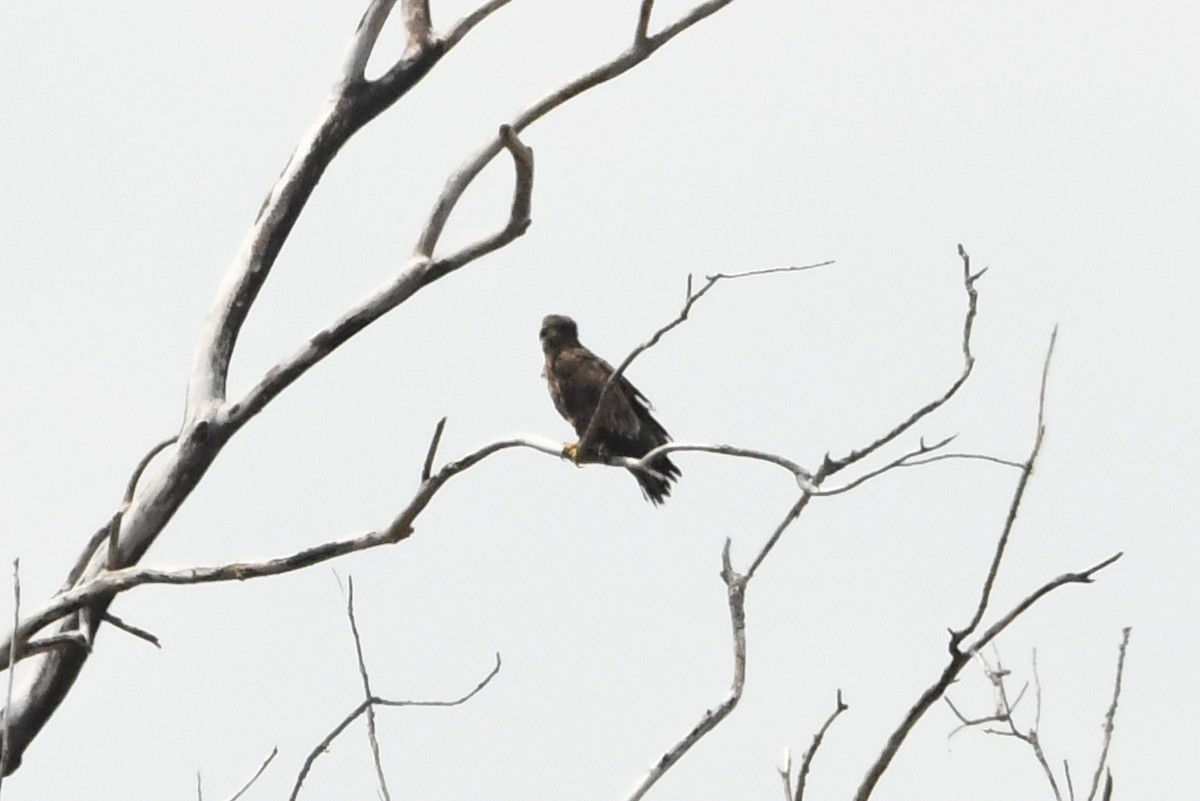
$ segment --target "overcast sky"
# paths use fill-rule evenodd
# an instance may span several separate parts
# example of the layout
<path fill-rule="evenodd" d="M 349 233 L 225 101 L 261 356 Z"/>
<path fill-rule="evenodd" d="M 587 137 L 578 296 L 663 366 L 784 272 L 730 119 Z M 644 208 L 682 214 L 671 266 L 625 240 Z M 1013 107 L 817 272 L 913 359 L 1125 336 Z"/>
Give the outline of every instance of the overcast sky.
<path fill-rule="evenodd" d="M 916 3 L 738 0 L 630 73 L 574 101 L 524 134 L 537 159 L 532 228 L 522 240 L 419 294 L 304 377 L 232 441 L 145 561 L 173 567 L 269 557 L 386 524 L 411 496 L 434 422 L 448 415 L 444 460 L 513 433 L 569 438 L 545 391 L 536 331 L 544 313 L 574 315 L 585 343 L 614 363 L 679 310 L 687 275 L 837 260 L 830 268 L 723 284 L 630 372 L 676 440 L 766 448 L 808 465 L 873 440 L 957 377 L 963 307 L 958 242 L 981 268 L 976 374 L 959 397 L 890 452 L 957 432 L 959 449 L 1023 459 L 1033 439 L 1041 362 L 1054 325 L 1061 331 L 1050 377 L 1045 448 L 996 589 L 1001 610 L 1053 576 L 1126 552 L 1092 587 L 1063 587 L 998 640 L 1016 688 L 1029 679 L 1035 646 L 1042 687 L 1041 741 L 1056 770 L 1068 758 L 1077 789 L 1092 777 L 1123 625 L 1134 627 L 1111 757 L 1119 798 L 1192 799 L 1200 650 L 1197 634 L 1197 280 L 1200 209 L 1200 7 L 1193 2 Z M 0 362 L 6 379 L 0 427 L 0 566 L 19 556 L 25 603 L 35 605 L 56 591 L 84 541 L 117 505 L 130 469 L 150 445 L 178 429 L 192 348 L 217 286 L 263 198 L 331 86 L 363 1 L 10 4 L 0 14 Z M 458 697 L 487 673 L 498 650 L 505 666 L 491 686 L 463 708 L 379 712 L 380 741 L 394 797 L 441 799 L 617 799 L 727 691 L 730 675 L 728 619 L 718 557 L 726 536 L 742 569 L 797 496 L 783 470 L 702 454 L 679 454 L 683 477 L 664 508 L 647 505 L 628 474 L 523 451 L 500 454 L 450 484 L 421 517 L 411 540 L 334 563 L 355 581 L 365 652 L 379 694 L 413 700 Z M 749 586 L 749 677 L 743 704 L 650 794 L 655 799 L 777 798 L 781 750 L 804 751 L 841 690 L 851 707 L 828 734 L 810 780 L 810 798 L 847 798 L 902 713 L 942 669 L 947 629 L 968 620 L 1017 476 L 986 462 L 944 462 L 891 474 L 848 494 L 815 502 Z M 342 596 L 332 569 L 231 585 L 134 589 L 113 611 L 162 638 L 162 650 L 106 628 L 79 682 L 3 789 L 11 799 L 192 799 L 198 770 L 208 799 L 229 797 L 276 744 L 281 753 L 249 798 L 284 798 L 305 755 L 361 697 Z M 517 0 L 477 29 L 409 95 L 352 141 L 322 180 L 250 317 L 233 364 L 233 394 L 401 267 L 448 172 L 526 104 L 628 45 L 637 0 Z M 1050 799 L 1033 756 L 1019 742 L 962 731 L 941 704 L 926 716 L 877 791 L 877 799 Z M 354 728 L 313 768 L 307 798 L 375 798 L 366 736 Z M 506 215 L 512 168 L 499 160 L 470 193 L 447 231 L 447 248 L 497 227 Z M 972 666 L 951 695 L 964 712 L 990 712 L 991 689 Z M 474 2 L 434 2 L 435 24 L 443 30 Z M 387 29 L 382 59 L 400 52 L 400 30 Z M 655 26 L 690 7 L 662 0 Z"/>

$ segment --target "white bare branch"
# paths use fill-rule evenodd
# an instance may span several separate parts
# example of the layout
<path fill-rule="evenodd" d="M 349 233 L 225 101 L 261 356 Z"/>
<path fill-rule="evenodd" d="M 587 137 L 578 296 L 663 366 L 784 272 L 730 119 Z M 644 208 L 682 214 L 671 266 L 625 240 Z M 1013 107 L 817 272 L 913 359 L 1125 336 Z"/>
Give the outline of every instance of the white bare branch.
<path fill-rule="evenodd" d="M 723 549 L 721 577 L 726 586 L 732 633 L 733 649 L 733 664 L 731 686 L 724 699 L 715 707 L 705 711 L 700 721 L 679 741 L 659 758 L 628 797 L 628 801 L 638 801 L 699 741 L 722 722 L 736 707 L 742 695 L 745 682 L 746 654 L 745 625 L 745 593 L 748 577 L 738 574 L 732 567 L 730 557 L 731 541 L 727 538 Z"/>
<path fill-rule="evenodd" d="M 600 413 L 626 370 L 638 356 L 658 344 L 664 335 L 687 321 L 692 307 L 722 279 L 733 279 L 756 275 L 783 272 L 800 272 L 833 264 L 832 259 L 812 264 L 765 269 L 733 274 L 718 274 L 707 276 L 705 285 L 693 293 L 692 284 L 692 276 L 688 276 L 685 302 L 679 314 L 671 321 L 654 332 L 650 338 L 633 349 L 613 371 L 602 388 L 588 425 L 578 441 L 577 448 L 580 454 L 589 454 L 602 417 Z"/>
<path fill-rule="evenodd" d="M 626 51 L 555 90 L 530 106 L 508 123 L 518 135 L 535 122 L 573 98 L 621 75 L 641 63 L 677 35 L 730 4 L 733 0 L 712 0 L 701 4 L 659 33 L 638 40 Z M 432 259 L 443 231 L 460 199 L 477 176 L 505 146 L 502 135 L 498 134 L 464 162 L 448 179 L 415 246 L 412 258 L 417 261 Z M 504 4 L 493 3 L 486 6 L 489 13 Z M 446 40 L 457 42 L 460 37 L 454 38 L 458 25 Z"/>
<path fill-rule="evenodd" d="M 1114 720 L 1119 701 L 1126 655 L 1131 631 L 1130 626 L 1122 629 L 1122 638 L 1119 648 L 1115 680 L 1111 702 L 1105 716 L 1101 752 L 1090 788 L 1087 801 L 1093 801 L 1099 789 L 1100 778 L 1107 766 L 1108 754 L 1114 729 Z M 1108 781 L 1111 786 L 1111 774 Z"/>
<path fill-rule="evenodd" d="M 337 86 L 338 94 L 344 94 L 351 86 L 362 83 L 365 78 L 365 70 L 382 30 L 394 8 L 396 0 L 371 0 L 351 40 L 343 65 Z"/>
<path fill-rule="evenodd" d="M 496 11 L 509 4 L 513 0 L 489 0 L 473 12 L 459 20 L 441 40 L 447 52 L 456 45 L 476 26 Z"/>

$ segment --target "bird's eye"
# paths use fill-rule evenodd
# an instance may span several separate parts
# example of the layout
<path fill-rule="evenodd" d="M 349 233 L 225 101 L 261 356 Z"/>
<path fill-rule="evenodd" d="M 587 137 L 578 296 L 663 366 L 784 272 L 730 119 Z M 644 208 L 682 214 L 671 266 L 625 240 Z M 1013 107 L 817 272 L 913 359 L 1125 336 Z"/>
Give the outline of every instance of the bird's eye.
<path fill-rule="evenodd" d="M 544 338 L 548 335 L 549 331 L 549 327 L 542 327 L 539 332 L 539 338 Z"/>

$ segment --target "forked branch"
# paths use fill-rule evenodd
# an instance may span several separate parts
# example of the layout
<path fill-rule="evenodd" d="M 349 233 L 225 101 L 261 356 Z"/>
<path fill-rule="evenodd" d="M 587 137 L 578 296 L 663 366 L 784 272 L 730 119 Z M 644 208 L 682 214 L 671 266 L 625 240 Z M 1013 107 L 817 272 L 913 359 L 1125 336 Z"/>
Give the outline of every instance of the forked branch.
<path fill-rule="evenodd" d="M 434 707 L 452 707 L 464 704 L 485 688 L 499 672 L 501 668 L 501 658 L 497 652 L 494 665 L 488 674 L 469 692 L 455 699 L 449 700 L 392 700 L 372 695 L 361 702 L 317 744 L 305 759 L 288 800 L 294 801 L 298 798 L 304 782 L 317 759 L 327 751 L 332 742 L 356 720 L 368 710 L 376 706 L 402 707 L 407 706 Z"/>

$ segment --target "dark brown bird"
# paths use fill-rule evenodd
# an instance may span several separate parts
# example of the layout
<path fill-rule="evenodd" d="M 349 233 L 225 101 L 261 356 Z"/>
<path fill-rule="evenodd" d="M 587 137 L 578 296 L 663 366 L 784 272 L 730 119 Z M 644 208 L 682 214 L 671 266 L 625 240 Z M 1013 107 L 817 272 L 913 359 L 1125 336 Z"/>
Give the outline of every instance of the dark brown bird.
<path fill-rule="evenodd" d="M 580 344 L 576 322 L 567 316 L 549 315 L 543 319 L 539 335 L 545 357 L 544 373 L 555 408 L 573 427 L 578 437 L 583 437 L 597 408 L 604 387 L 614 371 L 611 365 Z M 651 416 L 649 400 L 622 375 L 615 383 L 605 401 L 590 450 L 600 456 L 609 455 L 640 458 L 655 448 L 670 441 L 669 433 Z M 631 470 L 646 498 L 655 504 L 660 504 L 670 495 L 671 485 L 682 473 L 665 454 L 655 458 L 647 465 L 663 479 L 642 471 Z M 578 453 L 577 442 L 564 446 L 564 454 L 578 462 L 587 455 Z"/>

